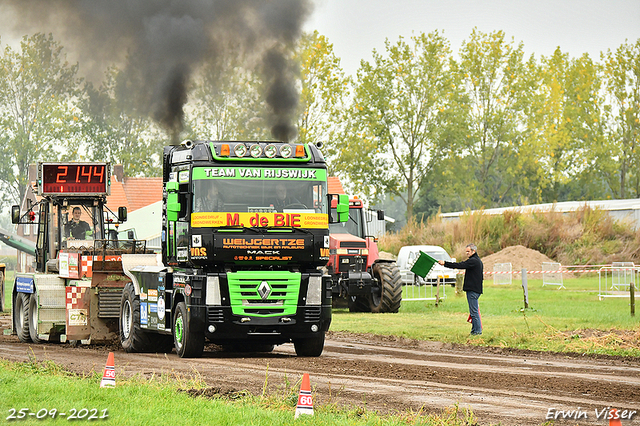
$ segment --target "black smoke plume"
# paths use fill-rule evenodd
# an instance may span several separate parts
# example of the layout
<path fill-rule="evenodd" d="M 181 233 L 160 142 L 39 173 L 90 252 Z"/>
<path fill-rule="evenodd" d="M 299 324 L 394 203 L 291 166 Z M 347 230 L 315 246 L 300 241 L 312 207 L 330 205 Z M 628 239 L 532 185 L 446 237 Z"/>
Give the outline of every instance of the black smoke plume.
<path fill-rule="evenodd" d="M 109 63 L 119 63 L 136 69 L 142 77 L 143 92 L 151 94 L 140 107 L 169 130 L 175 142 L 182 128 L 183 108 L 187 100 L 187 89 L 190 76 L 207 55 L 224 55 L 223 40 L 233 39 L 241 44 L 245 50 L 264 60 L 260 67 L 264 74 L 266 102 L 272 109 L 272 123 L 273 137 L 286 141 L 294 136 L 293 117 L 298 98 L 294 84 L 296 69 L 289 60 L 292 47 L 301 34 L 302 25 L 312 10 L 311 0 L 2 0 L 0 7 L 0 27 L 10 28 L 19 35 L 50 31 L 76 54 L 87 78 L 96 80 Z"/>

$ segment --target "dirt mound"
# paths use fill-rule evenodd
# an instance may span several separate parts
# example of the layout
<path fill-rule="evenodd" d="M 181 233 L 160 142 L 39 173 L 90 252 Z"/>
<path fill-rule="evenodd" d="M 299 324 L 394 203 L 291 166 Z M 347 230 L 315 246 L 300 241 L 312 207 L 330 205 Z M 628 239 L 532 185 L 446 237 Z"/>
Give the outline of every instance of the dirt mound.
<path fill-rule="evenodd" d="M 512 263 L 512 271 L 521 271 L 524 267 L 528 271 L 541 271 L 543 262 L 555 262 L 545 255 L 535 250 L 527 248 L 521 245 L 507 247 L 500 251 L 491 255 L 482 258 L 485 273 L 494 271 L 494 265 L 498 263 Z"/>

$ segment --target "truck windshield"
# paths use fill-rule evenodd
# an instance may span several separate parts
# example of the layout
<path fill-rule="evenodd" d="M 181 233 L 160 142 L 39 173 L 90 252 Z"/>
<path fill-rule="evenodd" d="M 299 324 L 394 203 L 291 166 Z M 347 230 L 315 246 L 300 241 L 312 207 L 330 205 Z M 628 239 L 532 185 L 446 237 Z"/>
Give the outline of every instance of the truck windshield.
<path fill-rule="evenodd" d="M 349 219 L 347 222 L 339 223 L 333 223 L 329 224 L 330 233 L 346 233 L 362 238 L 366 238 L 363 231 L 362 220 L 362 216 L 363 211 L 359 208 L 349 208 Z"/>
<path fill-rule="evenodd" d="M 313 213 L 327 213 L 326 184 L 325 180 L 303 179 L 292 179 L 282 180 L 261 178 L 267 169 L 251 168 L 252 172 L 257 178 L 252 178 L 233 176 L 225 177 L 219 176 L 197 179 L 204 173 L 197 173 L 194 168 L 192 213 L 206 212 L 290 212 Z M 216 173 L 207 172 L 211 175 Z"/>

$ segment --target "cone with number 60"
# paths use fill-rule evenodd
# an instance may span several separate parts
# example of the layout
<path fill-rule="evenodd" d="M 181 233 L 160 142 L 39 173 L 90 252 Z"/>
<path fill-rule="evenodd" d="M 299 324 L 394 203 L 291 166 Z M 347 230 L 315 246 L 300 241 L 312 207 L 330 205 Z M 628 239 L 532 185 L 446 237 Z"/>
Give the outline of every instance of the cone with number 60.
<path fill-rule="evenodd" d="M 115 387 L 116 384 L 115 379 L 114 355 L 114 353 L 110 351 L 108 358 L 100 385 L 101 388 L 106 387 Z"/>
<path fill-rule="evenodd" d="M 301 386 L 297 405 L 294 418 L 298 418 L 300 414 L 313 415 L 313 404 L 310 386 L 310 381 L 308 373 L 304 373 Z"/>

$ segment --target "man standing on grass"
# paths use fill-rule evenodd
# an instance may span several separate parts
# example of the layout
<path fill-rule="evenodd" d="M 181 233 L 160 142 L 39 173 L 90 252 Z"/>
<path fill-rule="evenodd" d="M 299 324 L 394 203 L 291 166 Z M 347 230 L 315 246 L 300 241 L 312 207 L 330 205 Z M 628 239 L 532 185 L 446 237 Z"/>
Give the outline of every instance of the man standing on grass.
<path fill-rule="evenodd" d="M 478 300 L 483 291 L 483 264 L 477 253 L 477 248 L 475 244 L 469 244 L 465 247 L 465 251 L 468 258 L 466 261 L 457 263 L 440 260 L 438 263 L 448 268 L 457 269 L 465 269 L 463 291 L 466 291 L 472 326 L 471 335 L 482 335 L 482 326 L 480 317 Z"/>

